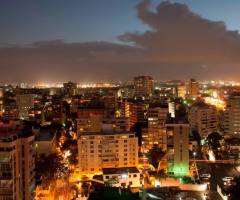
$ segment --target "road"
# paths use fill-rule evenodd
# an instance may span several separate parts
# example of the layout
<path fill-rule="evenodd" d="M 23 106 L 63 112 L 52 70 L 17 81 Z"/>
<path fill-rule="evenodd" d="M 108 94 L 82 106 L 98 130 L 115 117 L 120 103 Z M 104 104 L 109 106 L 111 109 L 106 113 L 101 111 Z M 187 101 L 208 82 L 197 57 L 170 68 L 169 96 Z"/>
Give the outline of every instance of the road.
<path fill-rule="evenodd" d="M 202 200 L 206 199 L 205 196 L 206 194 L 208 197 L 208 199 L 213 200 L 222 200 L 222 199 L 218 194 L 216 191 L 197 192 L 195 191 L 181 191 L 177 193 L 171 192 L 167 189 L 169 188 L 155 188 L 151 189 L 147 189 L 147 192 L 149 196 L 153 199 L 157 197 L 160 199 L 165 200 Z"/>
<path fill-rule="evenodd" d="M 212 190 L 216 191 L 217 187 L 217 184 L 221 186 L 222 186 L 223 182 L 222 183 L 222 178 L 227 176 L 229 177 L 233 177 L 240 176 L 240 174 L 236 169 L 236 165 L 231 164 L 215 163 L 210 163 L 198 162 L 197 165 L 199 169 L 199 173 L 210 173 L 211 175 L 210 184 L 211 190 Z"/>

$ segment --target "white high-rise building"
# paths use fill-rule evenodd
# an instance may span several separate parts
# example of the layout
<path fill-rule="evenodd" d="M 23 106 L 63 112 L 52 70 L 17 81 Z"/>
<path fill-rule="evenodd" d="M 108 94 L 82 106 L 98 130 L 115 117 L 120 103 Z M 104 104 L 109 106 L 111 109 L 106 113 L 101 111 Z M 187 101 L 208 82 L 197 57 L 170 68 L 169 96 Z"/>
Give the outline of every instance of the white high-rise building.
<path fill-rule="evenodd" d="M 175 121 L 167 122 L 166 126 L 167 134 L 167 155 L 168 173 L 177 176 L 184 176 L 188 175 L 189 171 L 189 125 L 187 122 L 183 121 L 173 120 Z"/>
<path fill-rule="evenodd" d="M 236 94 L 231 95 L 227 101 L 227 104 L 226 109 L 224 113 L 224 132 L 226 136 L 233 137 L 240 137 L 240 94 L 234 93 Z"/>
<path fill-rule="evenodd" d="M 168 114 L 168 108 L 166 107 L 157 107 L 153 108 L 149 108 L 148 111 L 148 126 L 147 131 L 143 132 L 142 139 L 142 149 L 143 151 L 147 151 L 153 147 L 155 145 L 164 150 L 166 150 L 166 133 L 165 122 L 167 118 Z"/>
<path fill-rule="evenodd" d="M 219 122 L 217 109 L 213 106 L 205 104 L 207 103 L 201 102 L 196 102 L 196 103 L 192 105 L 189 111 L 189 121 L 191 130 L 197 130 L 201 137 L 207 137 L 207 135 L 213 132 L 218 130 L 218 126 Z"/>
<path fill-rule="evenodd" d="M 93 174 L 102 172 L 102 168 L 109 168 L 130 167 L 134 167 L 138 165 L 138 140 L 134 133 L 129 132 L 125 131 L 118 131 L 112 129 L 112 124 L 103 124 L 102 131 L 96 132 L 87 132 L 79 136 L 78 143 L 78 148 L 79 164 L 80 172 L 83 174 Z"/>

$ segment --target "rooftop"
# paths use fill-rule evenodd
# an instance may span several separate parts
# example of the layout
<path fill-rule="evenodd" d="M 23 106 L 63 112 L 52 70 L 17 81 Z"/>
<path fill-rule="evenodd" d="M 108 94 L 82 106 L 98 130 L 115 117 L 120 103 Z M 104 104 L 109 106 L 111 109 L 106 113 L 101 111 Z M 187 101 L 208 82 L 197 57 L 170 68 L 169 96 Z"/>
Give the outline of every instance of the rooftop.
<path fill-rule="evenodd" d="M 230 139 L 226 139 L 225 142 L 230 145 L 236 145 L 236 146 L 240 145 L 240 138 L 228 138 Z"/>
<path fill-rule="evenodd" d="M 36 137 L 36 141 L 52 141 L 54 137 L 54 133 L 53 133 L 49 131 L 45 132 L 40 132 Z"/>
<path fill-rule="evenodd" d="M 110 135 L 125 134 L 134 134 L 133 132 L 118 130 L 114 130 L 110 131 L 106 131 L 94 132 L 85 132 L 81 134 L 83 135 L 87 135 L 85 136 L 94 135 Z"/>
<path fill-rule="evenodd" d="M 118 174 L 133 173 L 139 173 L 139 170 L 135 167 L 125 167 L 121 168 L 103 168 L 102 170 L 104 175 L 111 174 Z"/>
<path fill-rule="evenodd" d="M 186 117 L 175 117 L 177 118 L 168 117 L 167 121 L 166 119 L 166 124 L 189 124 L 188 119 L 187 121 Z"/>

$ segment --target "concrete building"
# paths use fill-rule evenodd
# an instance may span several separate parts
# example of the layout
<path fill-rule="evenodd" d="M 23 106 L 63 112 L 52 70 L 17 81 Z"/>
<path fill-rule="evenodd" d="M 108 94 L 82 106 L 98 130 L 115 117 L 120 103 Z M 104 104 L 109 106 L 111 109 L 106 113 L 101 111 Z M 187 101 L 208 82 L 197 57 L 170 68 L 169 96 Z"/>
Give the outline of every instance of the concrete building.
<path fill-rule="evenodd" d="M 185 97 L 187 94 L 187 86 L 183 84 L 179 85 L 177 87 L 177 96 L 181 98 L 185 98 Z"/>
<path fill-rule="evenodd" d="M 129 118 L 123 117 L 104 117 L 104 118 L 100 116 L 93 116 L 91 117 L 78 118 L 77 121 L 77 125 L 78 135 L 82 134 L 86 132 L 98 132 L 102 130 L 102 124 L 111 124 L 113 130 L 118 131 L 129 131 L 130 129 L 130 123 Z"/>
<path fill-rule="evenodd" d="M 130 126 L 131 127 L 132 127 L 138 122 L 142 123 L 143 121 L 144 123 L 147 117 L 146 116 L 147 112 L 146 107 L 144 104 L 140 103 L 130 102 L 129 112 Z"/>
<path fill-rule="evenodd" d="M 15 100 L 10 100 L 3 102 L 3 117 L 8 119 L 11 120 L 16 119 L 18 118 L 18 114 L 16 102 Z"/>
<path fill-rule="evenodd" d="M 56 133 L 53 133 L 49 131 L 51 130 L 47 130 L 43 131 L 38 131 L 40 132 L 36 134 L 36 138 L 34 144 L 36 153 L 39 155 L 43 154 L 48 155 L 54 152 L 56 147 Z"/>
<path fill-rule="evenodd" d="M 1 124 L 0 131 L 0 200 L 30 200 L 34 199 L 35 183 L 35 156 L 33 144 L 34 140 L 34 136 L 31 134 L 25 132 L 21 132 L 14 130 L 7 126 L 2 127 Z"/>
<path fill-rule="evenodd" d="M 194 79 L 190 79 L 188 87 L 188 96 L 193 97 L 191 98 L 196 98 L 198 96 L 199 92 L 199 83 Z"/>
<path fill-rule="evenodd" d="M 189 130 L 189 125 L 185 120 L 181 121 L 175 119 L 171 121 L 168 121 L 166 125 L 167 135 L 167 160 L 168 168 L 167 170 L 169 174 L 173 174 L 175 176 L 183 176 L 188 175 L 189 171 L 189 134 L 190 128 Z"/>
<path fill-rule="evenodd" d="M 171 117 L 174 118 L 175 118 L 175 113 L 176 107 L 175 102 L 171 101 L 169 101 L 168 104 L 168 111 Z"/>
<path fill-rule="evenodd" d="M 226 109 L 224 113 L 224 122 L 223 126 L 224 128 L 224 132 L 225 136 L 230 137 L 240 137 L 240 93 L 234 93 L 228 98 L 227 103 Z"/>
<path fill-rule="evenodd" d="M 207 137 L 207 135 L 213 132 L 218 130 L 218 126 L 219 122 L 218 117 L 218 113 L 215 107 L 210 105 L 208 105 L 201 101 L 198 101 L 192 105 L 189 111 L 189 121 L 191 130 L 197 130 L 201 137 Z"/>
<path fill-rule="evenodd" d="M 3 88 L 0 88 L 0 116 L 4 115 L 3 114 L 3 97 L 4 95 Z"/>
<path fill-rule="evenodd" d="M 102 123 L 105 124 L 112 124 L 112 129 L 116 131 L 130 131 L 130 119 L 126 117 L 106 117 L 102 119 Z"/>
<path fill-rule="evenodd" d="M 143 151 L 147 151 L 153 147 L 155 145 L 164 150 L 166 150 L 167 143 L 166 138 L 166 129 L 165 124 L 168 114 L 168 108 L 166 107 L 155 107 L 153 108 L 149 108 L 148 111 L 148 125 L 147 132 L 143 132 L 142 139 L 142 149 Z"/>
<path fill-rule="evenodd" d="M 76 94 L 77 86 L 77 84 L 69 81 L 70 82 L 63 83 L 63 87 L 64 93 L 70 96 L 72 96 Z"/>
<path fill-rule="evenodd" d="M 121 187 L 128 188 L 126 187 L 136 188 L 140 188 L 142 185 L 143 184 L 141 176 L 139 170 L 135 167 L 125 167 L 123 168 L 104 168 L 102 169 L 103 173 L 103 179 L 104 183 L 109 184 L 110 184 L 114 187 Z"/>
<path fill-rule="evenodd" d="M 16 101 L 18 112 L 18 117 L 21 119 L 28 119 L 29 117 L 29 110 L 33 108 L 34 108 L 34 96 L 36 95 L 32 94 L 21 94 L 16 96 Z"/>
<path fill-rule="evenodd" d="M 134 78 L 134 82 L 135 96 L 138 97 L 148 97 L 152 95 L 153 89 L 153 78 L 149 76 L 139 76 Z"/>
<path fill-rule="evenodd" d="M 52 112 L 52 121 L 57 122 L 63 123 L 61 122 L 65 121 L 63 120 L 65 116 L 63 106 L 62 96 L 60 95 L 53 95 L 51 100 L 51 105 L 52 109 L 51 114 Z"/>
<path fill-rule="evenodd" d="M 86 117 L 81 117 L 77 118 L 77 129 L 78 135 L 81 135 L 82 133 L 89 132 L 96 132 L 100 131 L 102 127 L 101 122 L 102 120 L 102 116 L 84 116 Z"/>
<path fill-rule="evenodd" d="M 129 102 L 125 99 L 123 99 L 121 103 L 121 107 L 120 105 L 121 109 L 121 115 L 125 117 L 130 117 L 130 102 Z"/>
<path fill-rule="evenodd" d="M 133 133 L 125 131 L 114 131 L 111 124 L 106 124 L 102 126 L 102 131 L 98 132 L 88 132 L 80 135 L 78 141 L 79 167 L 82 174 L 91 174 L 98 173 L 102 172 L 102 168 L 108 168 L 129 167 L 133 167 L 137 166 L 138 162 L 138 140 Z"/>

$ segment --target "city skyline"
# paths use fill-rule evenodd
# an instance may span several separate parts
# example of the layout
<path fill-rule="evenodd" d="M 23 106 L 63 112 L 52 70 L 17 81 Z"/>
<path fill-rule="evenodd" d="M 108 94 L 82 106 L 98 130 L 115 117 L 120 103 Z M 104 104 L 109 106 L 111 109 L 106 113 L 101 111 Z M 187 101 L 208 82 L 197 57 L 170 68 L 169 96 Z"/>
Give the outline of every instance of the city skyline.
<path fill-rule="evenodd" d="M 240 17 L 237 10 L 240 6 L 239 2 L 235 1 L 228 2 L 222 1 L 208 1 L 194 2 L 186 0 L 182 1 L 130 1 L 113 2 L 105 0 L 102 4 L 95 1 L 83 1 L 70 4 L 61 0 L 57 6 L 56 2 L 38 1 L 12 2 L 3 1 L 1 8 L 1 17 L 0 24 L 3 30 L 0 36 L 0 66 L 2 66 L 1 81 L 16 82 L 22 81 L 31 82 L 51 82 L 71 80 L 81 82 L 130 80 L 132 76 L 143 74 L 151 75 L 158 79 L 164 80 L 175 79 L 186 79 L 194 77 L 200 80 L 213 79 L 238 80 L 240 43 L 238 18 Z M 231 13 L 222 11 L 230 9 Z"/>
<path fill-rule="evenodd" d="M 240 194 L 240 14 L 240 0 L 100 0 L 2 0 L 0 4 L 0 192 L 0 200 L 146 200 L 154 199 L 239 200 Z"/>

